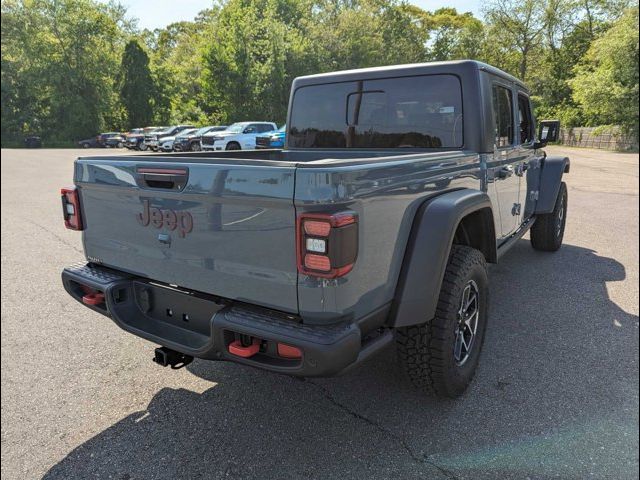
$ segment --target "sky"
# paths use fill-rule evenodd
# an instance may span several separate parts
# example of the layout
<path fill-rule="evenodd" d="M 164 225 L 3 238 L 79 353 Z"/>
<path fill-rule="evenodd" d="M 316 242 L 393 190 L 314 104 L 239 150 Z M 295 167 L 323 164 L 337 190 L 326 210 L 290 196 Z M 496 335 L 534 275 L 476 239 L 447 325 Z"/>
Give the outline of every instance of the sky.
<path fill-rule="evenodd" d="M 119 0 L 126 7 L 130 16 L 138 18 L 140 27 L 149 29 L 160 28 L 177 21 L 192 20 L 198 12 L 210 6 L 212 2 L 208 0 Z M 475 16 L 480 17 L 481 0 L 409 0 L 408 1 L 426 10 L 432 11 L 442 7 L 454 7 L 460 12 L 471 11 Z"/>

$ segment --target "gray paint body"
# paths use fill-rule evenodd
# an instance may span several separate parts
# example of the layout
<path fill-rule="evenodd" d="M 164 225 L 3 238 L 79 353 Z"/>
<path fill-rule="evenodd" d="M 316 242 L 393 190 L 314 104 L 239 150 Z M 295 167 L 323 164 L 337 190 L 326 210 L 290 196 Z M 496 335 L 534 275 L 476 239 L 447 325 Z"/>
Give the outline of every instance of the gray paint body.
<path fill-rule="evenodd" d="M 515 93 L 528 94 L 522 84 L 514 78 L 479 62 L 464 61 L 342 72 L 295 79 L 292 89 L 311 84 L 410 75 L 447 73 L 459 76 L 463 88 L 464 147 L 456 150 L 311 150 L 255 151 L 84 158 L 76 161 L 75 182 L 79 188 L 86 227 L 82 235 L 88 260 L 158 281 L 300 316 L 305 323 L 318 324 L 360 319 L 372 312 L 393 306 L 389 324 L 405 325 L 427 321 L 433 312 L 453 234 L 461 218 L 477 209 L 490 208 L 493 213 L 491 244 L 500 249 L 536 213 L 541 213 L 559 180 L 555 159 L 544 165 L 542 152 L 521 144 L 500 151 L 493 146 L 491 90 L 494 81 L 506 85 Z M 302 212 L 335 212 L 347 209 L 358 213 L 359 243 L 356 267 L 346 276 L 332 281 L 296 273 L 295 218 Z M 141 226 L 136 219 L 146 199 L 153 208 L 190 212 L 193 218 L 193 230 L 183 238 L 165 227 Z M 181 192 L 152 189 L 139 185 L 136 168 L 156 166 L 167 168 L 173 165 L 188 169 L 188 180 Z M 429 279 L 422 290 L 408 288 L 418 273 Z M 517 173 L 503 179 L 499 174 L 507 166 Z M 511 206 L 520 203 L 521 211 L 513 215 Z M 421 240 L 411 246 L 410 236 Z"/>

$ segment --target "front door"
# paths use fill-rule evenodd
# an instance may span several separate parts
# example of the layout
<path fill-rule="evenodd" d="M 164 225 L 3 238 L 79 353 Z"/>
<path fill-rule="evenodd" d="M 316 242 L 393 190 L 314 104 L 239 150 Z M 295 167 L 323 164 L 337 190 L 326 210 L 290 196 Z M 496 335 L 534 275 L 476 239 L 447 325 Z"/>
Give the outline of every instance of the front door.
<path fill-rule="evenodd" d="M 516 153 L 513 91 L 511 86 L 495 82 L 492 87 L 493 120 L 495 136 L 493 161 L 490 166 L 490 176 L 494 183 L 498 204 L 500 223 L 500 238 L 508 237 L 515 232 L 519 225 L 519 218 L 521 210 L 520 193 L 521 166 L 518 165 L 522 163 Z"/>

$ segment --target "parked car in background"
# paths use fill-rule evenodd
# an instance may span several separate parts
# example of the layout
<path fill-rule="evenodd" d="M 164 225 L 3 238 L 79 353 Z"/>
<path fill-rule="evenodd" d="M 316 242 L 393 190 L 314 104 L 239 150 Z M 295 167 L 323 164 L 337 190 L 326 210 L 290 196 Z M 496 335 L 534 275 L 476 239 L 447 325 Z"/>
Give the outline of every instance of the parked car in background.
<path fill-rule="evenodd" d="M 159 150 L 161 141 L 166 137 L 170 137 L 175 136 L 184 130 L 189 129 L 196 128 L 192 125 L 175 125 L 162 130 L 152 132 L 149 134 L 145 135 L 144 140 L 145 146 L 155 151 Z"/>
<path fill-rule="evenodd" d="M 202 149 L 200 144 L 202 135 L 212 132 L 217 132 L 226 130 L 228 126 L 206 126 L 189 133 L 181 132 L 176 138 L 174 142 L 174 151 L 198 151 Z"/>
<path fill-rule="evenodd" d="M 201 145 L 203 150 L 229 150 L 252 149 L 256 149 L 256 137 L 261 134 L 277 130 L 276 124 L 272 122 L 257 122 L 238 122 L 233 124 L 224 131 L 220 132 L 211 132 L 202 136 Z"/>
<path fill-rule="evenodd" d="M 149 148 L 145 141 L 145 136 L 165 130 L 169 127 L 165 126 L 151 126 L 143 128 L 143 133 L 132 136 L 131 140 L 132 148 L 136 148 L 139 150 L 144 151 Z"/>
<path fill-rule="evenodd" d="M 160 140 L 159 139 L 158 149 L 166 152 L 170 152 L 173 151 L 173 145 L 175 140 L 175 136 L 168 136 L 170 137 L 165 137 Z"/>
<path fill-rule="evenodd" d="M 163 137 L 159 142 L 159 149 L 166 152 L 174 151 L 174 143 L 178 136 L 174 134 L 174 136 Z M 199 129 L 195 128 L 190 128 L 182 131 L 180 134 L 183 134 L 187 135 L 195 132 Z"/>
<path fill-rule="evenodd" d="M 125 135 L 125 145 L 124 145 L 127 149 L 138 150 L 140 144 L 144 139 L 144 129 L 133 129 Z"/>
<path fill-rule="evenodd" d="M 42 141 L 40 136 L 31 135 L 31 136 L 26 137 L 24 140 L 24 146 L 27 148 L 41 148 L 42 146 Z"/>
<path fill-rule="evenodd" d="M 269 133 L 256 137 L 256 149 L 284 148 L 285 141 L 286 135 L 286 125 L 281 127 L 281 128 L 274 132 Z"/>
<path fill-rule="evenodd" d="M 107 139 L 112 137 L 121 136 L 121 132 L 106 132 L 100 134 L 95 137 L 87 139 L 81 140 L 78 143 L 79 146 L 83 148 L 102 148 L 107 146 Z"/>
<path fill-rule="evenodd" d="M 144 128 L 134 128 L 124 134 L 125 141 L 124 146 L 128 149 L 137 149 L 140 142 L 144 137 Z"/>
<path fill-rule="evenodd" d="M 78 145 L 82 148 L 98 148 L 102 146 L 98 143 L 98 137 L 94 137 L 78 141 Z"/>
<path fill-rule="evenodd" d="M 118 134 L 106 138 L 104 141 L 104 146 L 107 148 L 123 148 L 125 144 L 125 138 L 122 134 Z"/>

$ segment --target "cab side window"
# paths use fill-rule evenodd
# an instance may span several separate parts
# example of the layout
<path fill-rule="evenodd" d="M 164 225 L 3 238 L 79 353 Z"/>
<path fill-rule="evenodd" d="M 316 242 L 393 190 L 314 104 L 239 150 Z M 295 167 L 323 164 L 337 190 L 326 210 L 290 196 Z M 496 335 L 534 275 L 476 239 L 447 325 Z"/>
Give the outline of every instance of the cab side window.
<path fill-rule="evenodd" d="M 531 143 L 534 139 L 533 123 L 529 98 L 523 94 L 518 94 L 518 126 L 520 138 L 520 143 L 523 144 Z"/>
<path fill-rule="evenodd" d="M 493 102 L 494 125 L 495 139 L 495 145 L 499 148 L 501 148 L 513 145 L 513 118 L 512 97 L 511 90 L 505 87 L 498 85 L 493 85 Z"/>

